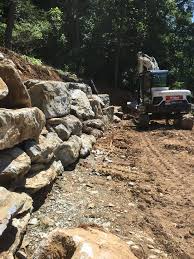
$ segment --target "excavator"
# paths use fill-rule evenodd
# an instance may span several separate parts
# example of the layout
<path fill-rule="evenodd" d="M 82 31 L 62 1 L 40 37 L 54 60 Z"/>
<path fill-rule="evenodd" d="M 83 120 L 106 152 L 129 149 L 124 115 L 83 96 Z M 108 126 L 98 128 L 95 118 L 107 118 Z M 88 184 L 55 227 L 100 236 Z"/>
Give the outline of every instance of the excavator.
<path fill-rule="evenodd" d="M 136 79 L 137 94 L 135 102 L 128 102 L 127 106 L 136 110 L 136 114 L 135 118 L 136 124 L 139 128 L 149 128 L 150 121 L 157 120 L 166 120 L 167 124 L 172 118 L 175 126 L 187 130 L 192 130 L 193 126 L 193 118 L 190 113 L 191 113 L 191 106 L 192 96 L 191 91 L 187 90 L 170 90 L 171 86 L 169 80 L 169 70 L 160 70 L 157 62 L 155 58 L 147 55 L 141 52 L 139 52 L 137 56 L 138 58 L 137 81 Z"/>

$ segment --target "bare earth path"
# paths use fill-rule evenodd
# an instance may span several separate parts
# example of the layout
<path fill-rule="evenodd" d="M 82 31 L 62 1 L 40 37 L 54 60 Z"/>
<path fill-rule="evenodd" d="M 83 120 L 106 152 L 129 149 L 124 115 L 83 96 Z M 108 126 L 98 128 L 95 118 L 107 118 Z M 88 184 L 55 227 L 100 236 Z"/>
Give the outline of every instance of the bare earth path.
<path fill-rule="evenodd" d="M 140 258 L 194 258 L 194 132 L 178 130 L 158 125 L 145 132 L 138 132 L 130 121 L 124 121 L 120 124 L 112 126 L 102 139 L 98 141 L 91 156 L 85 160 L 81 160 L 75 170 L 67 171 L 54 185 L 44 201 L 44 192 L 37 195 L 36 202 L 37 209 L 34 213 L 24 241 L 23 246 L 27 254 L 31 255 L 45 235 L 56 227 L 73 227 L 83 224 L 97 224 L 126 240 L 134 253 Z M 40 199 L 42 196 L 43 203 Z"/>

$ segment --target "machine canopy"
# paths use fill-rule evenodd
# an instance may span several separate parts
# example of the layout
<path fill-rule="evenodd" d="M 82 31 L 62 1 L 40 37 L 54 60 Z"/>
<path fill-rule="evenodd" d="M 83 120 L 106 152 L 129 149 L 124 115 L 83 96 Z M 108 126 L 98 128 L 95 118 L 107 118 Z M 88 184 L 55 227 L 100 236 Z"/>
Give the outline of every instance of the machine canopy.
<path fill-rule="evenodd" d="M 167 87 L 168 81 L 168 70 L 152 70 L 148 71 L 150 72 L 152 80 L 152 87 L 161 87 L 159 88 L 163 87 Z"/>

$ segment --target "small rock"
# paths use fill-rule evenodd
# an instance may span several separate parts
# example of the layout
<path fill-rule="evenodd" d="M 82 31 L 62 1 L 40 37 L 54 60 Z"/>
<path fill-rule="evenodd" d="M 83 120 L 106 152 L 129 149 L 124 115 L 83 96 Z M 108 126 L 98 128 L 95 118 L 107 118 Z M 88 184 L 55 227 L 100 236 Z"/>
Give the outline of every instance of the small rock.
<path fill-rule="evenodd" d="M 88 209 L 92 209 L 95 208 L 95 204 L 93 203 L 92 203 L 88 205 Z"/>
<path fill-rule="evenodd" d="M 110 163 L 114 162 L 113 161 L 107 158 L 104 158 L 104 162 Z"/>
<path fill-rule="evenodd" d="M 54 222 L 55 224 L 54 220 L 53 220 L 47 216 L 43 216 L 43 218 L 42 216 L 40 220 L 41 222 L 41 223 L 47 227 L 49 227 L 54 226 Z"/>
<path fill-rule="evenodd" d="M 128 186 L 130 187 L 134 187 L 135 185 L 135 183 L 133 182 L 128 182 Z"/>
<path fill-rule="evenodd" d="M 112 180 L 112 176 L 107 176 L 107 180 L 110 180 L 108 181 Z"/>
<path fill-rule="evenodd" d="M 38 219 L 37 218 L 33 218 L 29 221 L 29 225 L 38 225 Z"/>
<path fill-rule="evenodd" d="M 108 207 L 115 207 L 115 205 L 111 203 L 110 204 L 109 202 Z"/>
<path fill-rule="evenodd" d="M 121 120 L 118 116 L 114 115 L 113 117 L 113 121 L 114 123 L 118 123 L 122 121 Z"/>

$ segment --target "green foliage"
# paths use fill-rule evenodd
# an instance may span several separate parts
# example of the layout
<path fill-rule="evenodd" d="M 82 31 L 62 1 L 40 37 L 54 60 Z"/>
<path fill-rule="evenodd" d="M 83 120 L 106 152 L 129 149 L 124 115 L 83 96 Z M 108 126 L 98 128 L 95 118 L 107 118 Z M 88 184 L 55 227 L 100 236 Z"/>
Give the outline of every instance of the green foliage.
<path fill-rule="evenodd" d="M 24 55 L 21 56 L 28 61 L 30 63 L 34 65 L 41 65 L 44 63 L 39 59 L 37 58 Z"/>
<path fill-rule="evenodd" d="M 192 22 L 193 4 L 193 0 L 85 0 L 81 1 L 77 0 L 50 0 L 46 1 L 36 0 L 17 0 L 17 8 L 15 24 L 13 34 L 13 49 L 23 53 L 29 56 L 37 56 L 45 62 L 62 69 L 67 69 L 82 75 L 91 77 L 97 81 L 104 81 L 112 86 L 114 80 L 118 86 L 125 85 L 125 87 L 133 85 L 133 78 L 136 72 L 136 56 L 138 51 L 144 51 L 149 55 L 153 55 L 158 61 L 161 68 L 172 70 L 177 79 L 177 83 L 173 87 L 181 87 L 183 82 L 188 88 L 192 89 L 194 84 L 194 25 Z M 0 36 L 3 40 L 10 0 L 0 3 Z M 122 77 L 124 74 L 128 75 L 127 79 Z"/>

